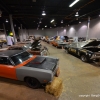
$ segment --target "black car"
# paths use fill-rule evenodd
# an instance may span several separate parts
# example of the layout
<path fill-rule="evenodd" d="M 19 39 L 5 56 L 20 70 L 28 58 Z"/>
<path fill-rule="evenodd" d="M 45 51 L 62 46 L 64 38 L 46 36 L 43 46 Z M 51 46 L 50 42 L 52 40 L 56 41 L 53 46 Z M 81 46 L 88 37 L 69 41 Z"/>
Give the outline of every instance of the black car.
<path fill-rule="evenodd" d="M 99 44 L 100 46 L 100 41 L 96 40 L 88 40 L 88 41 L 73 43 L 72 43 L 68 45 L 66 45 L 65 50 L 67 53 L 71 53 L 76 55 L 80 57 L 80 58 L 83 62 L 87 62 L 92 60 L 96 60 L 96 59 L 100 58 L 100 49 Z"/>

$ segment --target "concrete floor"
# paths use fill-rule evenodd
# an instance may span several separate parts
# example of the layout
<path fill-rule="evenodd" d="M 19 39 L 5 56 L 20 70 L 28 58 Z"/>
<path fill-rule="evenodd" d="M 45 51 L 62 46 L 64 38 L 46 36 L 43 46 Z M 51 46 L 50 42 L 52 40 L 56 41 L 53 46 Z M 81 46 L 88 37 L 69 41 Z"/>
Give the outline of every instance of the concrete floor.
<path fill-rule="evenodd" d="M 43 88 L 37 89 L 35 89 L 35 90 L 25 86 L 25 83 L 23 82 L 16 81 L 3 78 L 0 78 L 0 100 L 100 100 L 100 67 L 92 63 L 92 64 L 82 62 L 80 59 L 69 54 L 66 54 L 63 49 L 58 49 L 48 44 L 43 42 L 42 44 L 48 47 L 49 48 L 50 56 L 58 57 L 60 60 L 59 66 L 60 66 L 61 73 L 59 77 L 62 78 L 63 82 L 63 91 L 60 97 L 59 98 L 55 98 L 55 97 L 49 94 L 45 93 Z M 95 97 L 96 96 L 98 97 Z"/>

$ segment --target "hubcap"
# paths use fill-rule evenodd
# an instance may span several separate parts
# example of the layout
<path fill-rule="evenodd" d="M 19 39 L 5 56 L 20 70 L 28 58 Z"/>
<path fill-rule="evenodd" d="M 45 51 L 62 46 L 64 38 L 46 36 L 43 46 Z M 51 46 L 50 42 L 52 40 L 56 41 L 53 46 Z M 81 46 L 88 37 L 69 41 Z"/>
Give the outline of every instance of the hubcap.
<path fill-rule="evenodd" d="M 82 61 L 86 61 L 86 57 L 84 56 L 81 57 Z"/>

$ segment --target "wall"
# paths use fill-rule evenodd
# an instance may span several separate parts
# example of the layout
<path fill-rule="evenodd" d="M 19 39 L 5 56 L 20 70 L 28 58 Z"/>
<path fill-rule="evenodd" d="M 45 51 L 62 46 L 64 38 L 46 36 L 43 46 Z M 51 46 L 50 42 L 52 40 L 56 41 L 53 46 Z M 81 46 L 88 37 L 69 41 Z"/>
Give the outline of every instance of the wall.
<path fill-rule="evenodd" d="M 75 37 L 73 36 L 82 37 L 86 37 L 87 35 L 87 23 L 88 25 L 87 21 L 85 22 L 83 22 L 79 24 L 71 26 L 69 26 L 62 28 L 60 27 L 51 29 L 39 30 L 32 30 L 32 29 L 27 31 L 26 33 L 25 30 L 21 30 L 20 33 L 20 37 L 22 41 L 24 37 L 25 39 L 28 37 L 28 33 L 29 35 L 42 36 L 46 36 L 53 37 L 51 36 L 61 35 L 59 36 L 64 35 L 66 35 L 70 37 Z M 89 38 L 100 38 L 100 33 L 99 35 L 100 31 L 100 18 L 96 18 L 98 19 L 94 19 L 90 21 L 90 27 L 89 34 Z"/>
<path fill-rule="evenodd" d="M 6 38 L 4 32 L 1 32 L 0 30 L 0 39 L 4 39 L 5 41 Z"/>

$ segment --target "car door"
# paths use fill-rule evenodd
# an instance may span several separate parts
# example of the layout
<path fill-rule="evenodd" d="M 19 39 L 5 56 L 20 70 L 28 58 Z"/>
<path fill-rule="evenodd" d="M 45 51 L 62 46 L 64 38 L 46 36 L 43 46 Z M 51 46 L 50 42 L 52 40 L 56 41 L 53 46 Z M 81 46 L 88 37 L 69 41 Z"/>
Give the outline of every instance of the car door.
<path fill-rule="evenodd" d="M 16 75 L 16 71 L 15 66 L 13 66 L 8 57 L 0 57 L 0 76 L 2 77 L 14 79 L 17 79 Z"/>
<path fill-rule="evenodd" d="M 76 54 L 77 44 L 76 43 L 72 43 L 69 48 L 69 51 L 74 54 Z"/>

